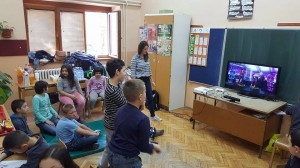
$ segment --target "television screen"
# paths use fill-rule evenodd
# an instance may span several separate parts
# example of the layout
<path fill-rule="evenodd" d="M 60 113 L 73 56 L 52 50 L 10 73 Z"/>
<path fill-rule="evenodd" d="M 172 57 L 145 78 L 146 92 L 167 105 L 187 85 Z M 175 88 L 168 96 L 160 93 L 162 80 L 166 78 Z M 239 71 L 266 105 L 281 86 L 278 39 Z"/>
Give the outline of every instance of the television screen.
<path fill-rule="evenodd" d="M 274 99 L 276 95 L 277 88 L 279 77 L 280 71 L 280 67 L 262 65 L 246 63 L 232 61 L 228 61 L 227 68 L 225 86 L 232 89 L 238 90 L 240 94 L 257 97 L 269 99 Z"/>

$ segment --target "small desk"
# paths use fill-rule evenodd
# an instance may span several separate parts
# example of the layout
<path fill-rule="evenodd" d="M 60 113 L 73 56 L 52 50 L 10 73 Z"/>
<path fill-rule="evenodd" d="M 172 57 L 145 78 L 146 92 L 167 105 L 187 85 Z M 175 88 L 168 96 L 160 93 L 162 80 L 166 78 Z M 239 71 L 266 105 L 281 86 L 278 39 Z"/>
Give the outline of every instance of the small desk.
<path fill-rule="evenodd" d="M 18 88 L 19 99 L 22 99 L 27 96 L 34 96 L 36 94 L 34 89 L 34 85 L 26 86 L 22 85 L 24 84 L 20 84 L 19 83 Z M 53 93 L 57 92 L 57 82 L 55 82 L 49 79 L 45 80 L 42 81 L 46 81 L 48 84 L 48 89 L 47 93 Z M 83 90 L 84 87 L 85 89 L 87 85 L 86 83 L 87 79 L 83 79 L 79 81 L 80 85 Z"/>
<path fill-rule="evenodd" d="M 257 98 L 252 98 L 241 96 L 234 92 L 225 90 L 224 95 L 229 95 L 240 99 L 240 102 L 235 103 L 233 102 L 229 102 L 227 99 L 223 98 L 222 93 L 217 93 L 213 91 L 208 92 L 207 95 L 199 94 L 194 92 L 195 98 L 193 105 L 193 129 L 195 124 L 195 120 L 213 127 L 225 132 L 258 145 L 260 146 L 259 158 L 261 157 L 262 149 L 266 141 L 270 139 L 273 134 L 279 132 L 281 121 L 281 117 L 274 113 L 286 104 L 286 102 L 278 101 L 279 102 L 269 101 Z M 260 119 L 254 116 L 255 114 L 263 117 L 263 119 Z M 198 96 L 199 100 L 196 100 Z M 200 98 L 203 97 L 203 100 Z"/>
<path fill-rule="evenodd" d="M 27 160 L 27 158 L 26 154 L 15 154 L 11 156 L 4 160 Z M 10 115 L 8 114 L 6 109 L 4 105 L 1 105 L 0 106 L 2 106 L 3 109 L 5 113 L 7 119 L 10 119 Z M 2 147 L 3 142 L 5 135 L 4 136 L 0 136 L 0 146 Z M 1 150 L 0 154 L 2 152 Z"/>

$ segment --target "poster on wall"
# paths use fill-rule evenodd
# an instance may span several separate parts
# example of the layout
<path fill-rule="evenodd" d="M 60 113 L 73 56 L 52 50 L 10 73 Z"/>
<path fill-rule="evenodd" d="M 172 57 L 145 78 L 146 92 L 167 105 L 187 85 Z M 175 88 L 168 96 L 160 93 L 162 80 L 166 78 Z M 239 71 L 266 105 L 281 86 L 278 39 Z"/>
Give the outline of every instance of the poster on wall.
<path fill-rule="evenodd" d="M 210 34 L 210 30 L 209 28 L 195 27 L 191 27 L 189 45 L 189 54 L 188 63 L 191 64 L 201 66 L 207 66 L 208 50 L 209 40 Z"/>
<path fill-rule="evenodd" d="M 159 54 L 163 56 L 171 56 L 171 51 L 172 33 L 172 24 L 159 24 L 158 27 L 157 45 L 157 54 Z"/>
<path fill-rule="evenodd" d="M 140 27 L 139 29 L 140 41 L 147 41 L 149 46 L 148 52 L 151 53 L 152 53 L 156 54 L 157 52 L 157 25 L 155 24 L 145 24 L 144 27 Z"/>
<path fill-rule="evenodd" d="M 140 26 L 142 27 L 139 27 L 139 41 L 146 41 L 147 40 L 145 32 L 144 27 Z"/>
<path fill-rule="evenodd" d="M 229 0 L 228 15 L 228 19 L 247 19 L 252 18 L 253 14 L 254 0 Z"/>

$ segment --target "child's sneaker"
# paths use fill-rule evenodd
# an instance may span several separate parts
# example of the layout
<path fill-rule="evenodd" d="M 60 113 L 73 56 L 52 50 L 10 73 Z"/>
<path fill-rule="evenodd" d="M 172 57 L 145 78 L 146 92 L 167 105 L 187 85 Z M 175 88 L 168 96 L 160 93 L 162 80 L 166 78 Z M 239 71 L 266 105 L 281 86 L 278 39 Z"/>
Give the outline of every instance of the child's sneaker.
<path fill-rule="evenodd" d="M 151 116 L 151 120 L 159 121 L 163 121 L 162 120 L 160 117 L 156 116 L 152 117 Z"/>
<path fill-rule="evenodd" d="M 98 143 L 94 143 L 92 146 L 92 150 L 98 149 L 99 148 L 99 144 Z"/>
<path fill-rule="evenodd" d="M 161 136 L 164 134 L 164 130 L 156 130 L 156 132 L 154 136 L 154 137 Z"/>

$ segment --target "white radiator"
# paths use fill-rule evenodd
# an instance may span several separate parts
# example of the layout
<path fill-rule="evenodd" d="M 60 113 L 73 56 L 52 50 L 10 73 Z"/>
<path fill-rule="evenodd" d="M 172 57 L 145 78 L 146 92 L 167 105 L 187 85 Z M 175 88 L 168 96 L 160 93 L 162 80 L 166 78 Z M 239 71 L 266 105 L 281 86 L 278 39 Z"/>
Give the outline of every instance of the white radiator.
<path fill-rule="evenodd" d="M 49 69 L 37 70 L 34 72 L 39 74 L 39 80 L 51 79 L 50 78 L 50 76 L 53 75 L 60 75 L 60 68 L 56 68 L 58 69 Z"/>

